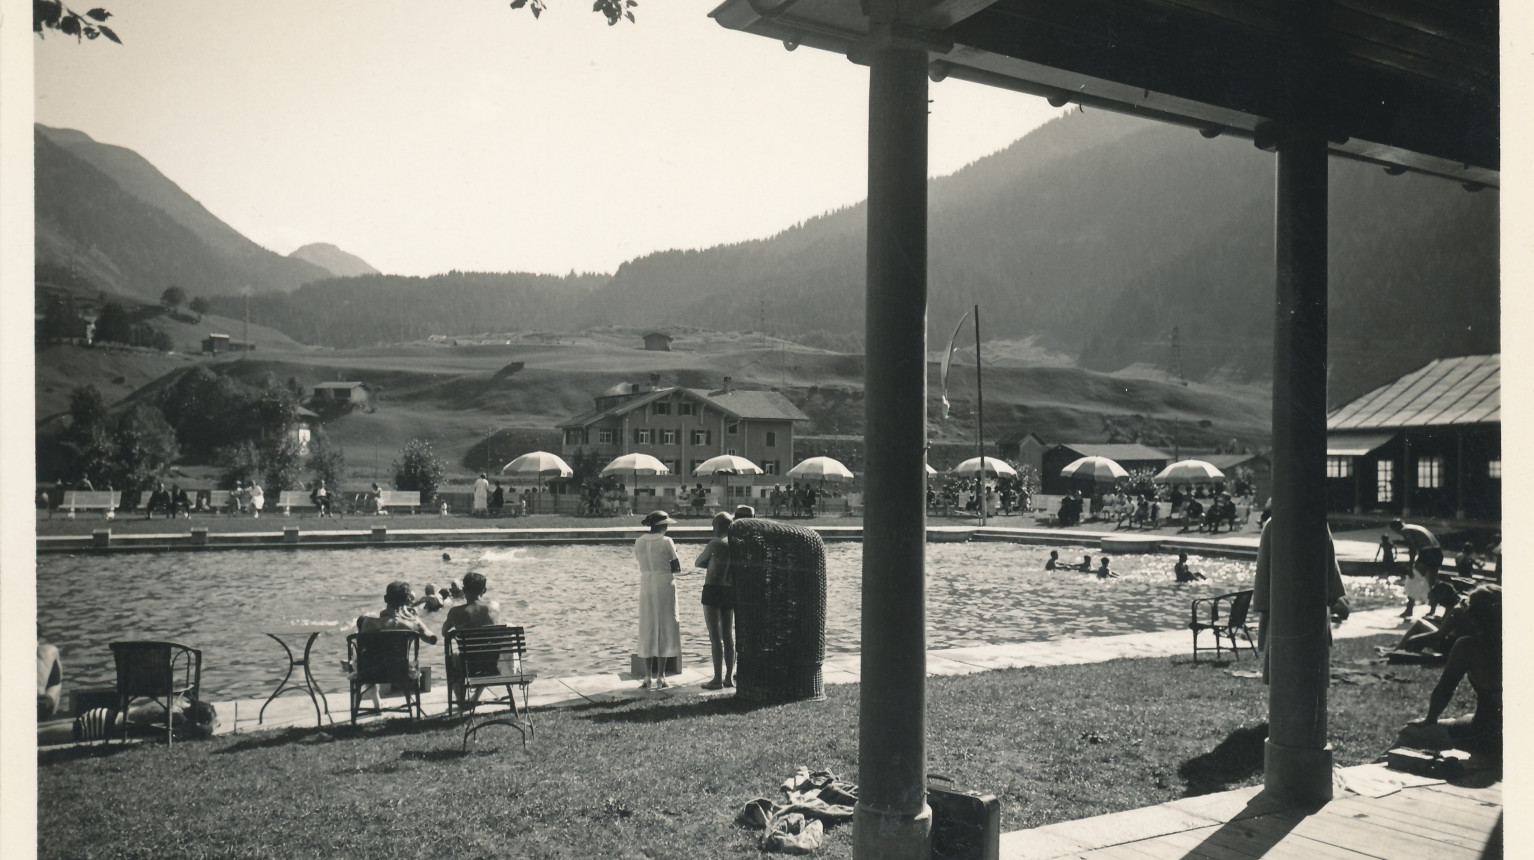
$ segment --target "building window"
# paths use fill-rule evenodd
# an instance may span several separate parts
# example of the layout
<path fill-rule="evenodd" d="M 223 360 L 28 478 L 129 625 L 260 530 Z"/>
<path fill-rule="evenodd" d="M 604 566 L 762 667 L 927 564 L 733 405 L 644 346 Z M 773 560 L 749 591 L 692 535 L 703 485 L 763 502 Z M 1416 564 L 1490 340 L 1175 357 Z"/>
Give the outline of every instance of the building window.
<path fill-rule="evenodd" d="M 1417 464 L 1417 486 L 1421 488 L 1438 488 L 1442 486 L 1443 476 L 1443 458 L 1438 456 L 1418 457 Z"/>
<path fill-rule="evenodd" d="M 691 444 L 696 445 L 707 445 L 711 444 L 711 431 L 699 429 L 695 429 L 691 431 Z"/>
<path fill-rule="evenodd" d="M 706 460 L 701 459 L 693 459 L 687 472 L 690 474 L 695 475 L 698 469 Z"/>
<path fill-rule="evenodd" d="M 775 475 L 779 474 L 779 461 L 775 460 L 763 460 L 762 465 L 765 474 L 771 475 Z"/>
<path fill-rule="evenodd" d="M 739 422 L 729 422 L 727 425 L 727 435 L 737 435 L 739 432 Z"/>
<path fill-rule="evenodd" d="M 767 431 L 765 434 L 765 447 L 776 447 L 776 431 Z"/>
<path fill-rule="evenodd" d="M 667 445 L 675 445 L 678 441 L 678 431 L 675 429 L 661 429 L 661 443 Z"/>
<path fill-rule="evenodd" d="M 635 434 L 634 441 L 639 444 L 653 444 L 654 440 L 654 431 L 650 428 L 635 428 Z"/>
<path fill-rule="evenodd" d="M 1500 457 L 1488 460 L 1487 467 L 1487 478 L 1496 479 L 1500 480 L 1502 476 L 1501 462 Z"/>
<path fill-rule="evenodd" d="M 726 455 L 735 456 L 739 452 L 734 448 L 727 448 L 725 452 Z"/>
<path fill-rule="evenodd" d="M 678 407 L 678 414 L 684 416 L 695 415 L 695 404 L 691 402 L 681 402 Z"/>
<path fill-rule="evenodd" d="M 615 441 L 613 428 L 598 428 L 598 444 L 613 444 Z"/>
<path fill-rule="evenodd" d="M 666 459 L 662 459 L 662 463 L 666 466 L 667 470 L 673 475 L 678 473 L 679 467 L 679 461 L 674 458 L 670 458 Z"/>
<path fill-rule="evenodd" d="M 1394 495 L 1394 460 L 1378 460 L 1376 464 L 1376 497 L 1378 502 L 1385 503 L 1393 501 Z"/>
<path fill-rule="evenodd" d="M 565 445 L 578 445 L 582 443 L 583 430 L 577 429 L 567 429 L 565 435 Z"/>
<path fill-rule="evenodd" d="M 1350 478 L 1353 474 L 1353 462 L 1350 456 L 1328 456 L 1327 461 L 1326 478 Z"/>
<path fill-rule="evenodd" d="M 669 401 L 658 401 L 653 404 L 652 413 L 656 415 L 667 415 L 671 414 L 671 405 Z"/>

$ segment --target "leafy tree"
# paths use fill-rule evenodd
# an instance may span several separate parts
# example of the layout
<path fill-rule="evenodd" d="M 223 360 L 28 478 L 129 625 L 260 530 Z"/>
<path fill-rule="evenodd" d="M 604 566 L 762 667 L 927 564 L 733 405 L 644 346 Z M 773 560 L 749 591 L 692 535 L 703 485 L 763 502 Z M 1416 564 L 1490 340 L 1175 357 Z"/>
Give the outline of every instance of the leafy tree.
<path fill-rule="evenodd" d="M 204 297 L 198 296 L 191 299 L 188 306 L 189 310 L 196 314 L 199 321 L 210 310 L 209 301 Z"/>
<path fill-rule="evenodd" d="M 420 491 L 423 503 L 429 502 L 445 479 L 446 463 L 435 455 L 428 439 L 415 438 L 406 443 L 399 459 L 393 463 L 395 489 Z"/>
<path fill-rule="evenodd" d="M 291 389 L 277 382 L 276 377 L 268 372 L 254 404 L 254 417 L 263 438 L 274 439 L 284 437 L 298 422 L 298 401 Z"/>
<path fill-rule="evenodd" d="M 175 429 L 182 448 L 190 457 L 208 458 L 221 448 L 235 444 L 250 437 L 253 431 L 249 420 L 252 398 L 234 380 L 217 374 L 205 365 L 199 365 L 185 373 L 161 393 L 159 405 L 166 418 Z"/>
<path fill-rule="evenodd" d="M 311 442 L 309 459 L 307 465 L 315 480 L 322 480 L 332 489 L 339 487 L 345 468 L 345 456 L 342 448 L 333 444 L 325 433 L 321 430 Z"/>
<path fill-rule="evenodd" d="M 103 36 L 115 43 L 121 44 L 121 40 L 112 29 L 103 24 L 112 16 L 110 12 L 102 8 L 93 8 L 83 14 L 75 12 L 58 0 L 34 0 L 34 32 L 43 38 L 45 30 L 55 30 L 64 34 L 76 36 L 77 40 L 86 39 L 94 40 Z"/>
<path fill-rule="evenodd" d="M 70 404 L 71 425 L 63 435 L 61 442 L 70 455 L 72 472 L 78 477 L 88 477 L 95 483 L 110 478 L 116 454 L 110 421 L 104 399 L 99 391 L 92 384 L 73 389 Z"/>
<path fill-rule="evenodd" d="M 107 302 L 102 307 L 96 323 L 95 339 L 99 341 L 122 343 L 128 343 L 131 338 L 131 325 L 126 311 L 122 305 L 115 302 Z"/>
<path fill-rule="evenodd" d="M 179 455 L 175 432 L 158 408 L 146 403 L 138 403 L 125 412 L 117 422 L 114 438 L 116 458 L 113 471 L 117 486 L 128 492 L 146 489 Z"/>
<path fill-rule="evenodd" d="M 621 20 L 627 18 L 631 23 L 635 21 L 634 15 L 630 10 L 638 5 L 636 0 L 596 0 L 591 11 L 602 13 L 607 19 L 609 26 L 617 24 Z M 545 0 L 511 0 L 510 7 L 514 9 L 529 8 L 536 20 L 547 7 Z"/>
<path fill-rule="evenodd" d="M 147 345 L 158 351 L 167 352 L 175 351 L 175 344 L 170 335 L 163 331 L 155 329 L 153 329 L 146 341 Z"/>
<path fill-rule="evenodd" d="M 285 434 L 268 441 L 260 447 L 260 472 L 262 476 L 264 493 L 275 497 L 284 490 L 301 488 L 303 459 L 301 444 L 297 439 Z"/>
<path fill-rule="evenodd" d="M 247 485 L 262 472 L 262 462 L 260 449 L 252 442 L 247 440 L 219 450 L 215 456 L 222 469 L 219 480 L 219 487 L 225 489 L 232 489 L 236 481 Z"/>
<path fill-rule="evenodd" d="M 173 284 L 162 293 L 160 300 L 161 305 L 171 312 L 186 304 L 188 300 L 188 296 L 184 289 Z"/>

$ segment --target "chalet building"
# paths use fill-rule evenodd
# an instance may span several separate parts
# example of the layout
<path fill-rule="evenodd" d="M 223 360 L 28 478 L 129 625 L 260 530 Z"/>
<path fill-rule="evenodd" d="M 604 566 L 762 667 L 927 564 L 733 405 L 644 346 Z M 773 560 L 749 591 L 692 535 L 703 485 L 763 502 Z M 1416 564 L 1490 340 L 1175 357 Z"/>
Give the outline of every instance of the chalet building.
<path fill-rule="evenodd" d="M 314 386 L 311 404 L 316 406 L 325 405 L 349 404 L 357 408 L 371 409 L 372 401 L 371 389 L 364 383 L 359 381 L 320 382 Z"/>
<path fill-rule="evenodd" d="M 1050 447 L 1034 432 L 1020 433 L 1015 431 L 1001 437 L 998 441 L 998 452 L 1003 459 L 1015 462 L 1022 466 L 1032 466 L 1036 473 L 1043 475 L 1043 457 L 1045 452 Z"/>
<path fill-rule="evenodd" d="M 220 333 L 210 333 L 202 342 L 202 353 L 216 355 L 220 353 L 231 352 L 254 351 L 256 348 L 254 344 L 241 341 L 232 341 L 229 335 Z"/>
<path fill-rule="evenodd" d="M 1079 490 L 1083 484 L 1061 477 L 1060 473 L 1063 468 L 1079 458 L 1090 456 L 1101 456 L 1113 460 L 1129 472 L 1141 469 L 1159 471 L 1172 461 L 1168 453 L 1141 444 L 1101 443 L 1061 443 L 1043 453 L 1041 476 L 1042 492 L 1049 495 L 1063 494 L 1074 488 Z"/>
<path fill-rule="evenodd" d="M 670 351 L 673 339 L 670 335 L 660 332 L 651 332 L 643 335 L 644 349 L 648 351 Z"/>
<path fill-rule="evenodd" d="M 694 483 L 693 471 L 707 459 L 726 453 L 747 458 L 765 470 L 754 483 L 775 484 L 794 463 L 794 433 L 796 424 L 810 419 L 778 391 L 734 390 L 728 376 L 719 390 L 659 386 L 658 375 L 652 375 L 649 386 L 622 382 L 595 398 L 594 408 L 559 425 L 563 440 L 562 452 L 567 458 L 579 451 L 594 453 L 604 462 L 630 452 L 647 453 L 664 462 L 672 474 Z M 748 481 L 739 477 L 736 481 L 744 486 Z"/>
<path fill-rule="evenodd" d="M 1396 516 L 1433 520 L 1460 527 L 1497 527 L 1501 518 L 1500 355 L 1481 355 L 1440 359 L 1347 403 L 1328 415 L 1327 472 L 1328 509 L 1332 514 L 1353 515 L 1376 521 Z"/>

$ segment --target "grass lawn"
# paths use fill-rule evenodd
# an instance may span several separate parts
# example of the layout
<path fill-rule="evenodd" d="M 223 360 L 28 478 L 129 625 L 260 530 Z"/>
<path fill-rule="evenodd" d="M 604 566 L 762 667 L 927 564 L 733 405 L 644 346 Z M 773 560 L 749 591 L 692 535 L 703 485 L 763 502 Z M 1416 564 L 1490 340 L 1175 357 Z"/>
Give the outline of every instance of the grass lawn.
<path fill-rule="evenodd" d="M 776 786 L 801 764 L 857 779 L 857 686 L 834 686 L 825 702 L 757 708 L 728 699 L 705 700 L 687 695 L 538 711 L 537 734 L 524 754 L 515 730 L 491 727 L 462 755 L 459 723 L 440 720 L 252 734 L 165 746 L 155 743 L 41 753 L 39 769 L 39 857 L 575 857 L 757 857 L 756 832 L 733 823 L 740 806 L 756 796 L 776 797 Z M 1194 665 L 1186 657 L 1000 671 L 928 679 L 928 770 L 952 777 L 957 786 L 999 796 L 1004 831 L 1123 810 L 1260 781 L 1261 734 L 1253 728 L 1266 720 L 1266 689 L 1259 680 L 1232 675 L 1255 664 Z M 1386 665 L 1371 650 L 1391 637 L 1338 642 L 1330 700 L 1330 735 L 1339 766 L 1371 762 L 1385 752 L 1405 720 L 1422 715 L 1437 669 Z M 830 828 L 821 858 L 851 857 L 851 827 Z M 1460 713 L 1472 705 L 1466 690 L 1449 713 Z"/>

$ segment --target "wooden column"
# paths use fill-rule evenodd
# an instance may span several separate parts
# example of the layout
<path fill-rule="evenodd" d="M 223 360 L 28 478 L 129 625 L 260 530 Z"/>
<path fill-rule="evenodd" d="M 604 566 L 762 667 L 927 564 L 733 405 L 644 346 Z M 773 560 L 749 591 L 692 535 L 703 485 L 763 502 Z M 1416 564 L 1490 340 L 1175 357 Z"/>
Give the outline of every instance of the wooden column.
<path fill-rule="evenodd" d="M 1328 190 L 1326 141 L 1320 135 L 1291 132 L 1280 136 L 1277 159 L 1276 266 L 1277 273 L 1273 390 L 1273 468 L 1272 569 L 1268 655 L 1270 670 L 1269 733 L 1265 756 L 1265 790 L 1287 801 L 1302 804 L 1323 803 L 1332 797 L 1332 756 L 1327 740 L 1327 691 L 1329 680 L 1329 617 L 1326 599 L 1328 533 L 1326 519 L 1327 214 Z"/>
<path fill-rule="evenodd" d="M 892 36 L 893 2 L 874 3 L 873 33 L 860 57 L 870 65 L 869 152 L 866 300 L 865 436 L 867 453 L 862 592 L 862 642 L 859 729 L 859 798 L 854 811 L 854 856 L 863 860 L 929 860 L 931 812 L 925 802 L 925 513 L 927 238 L 927 58 L 925 49 Z"/>

